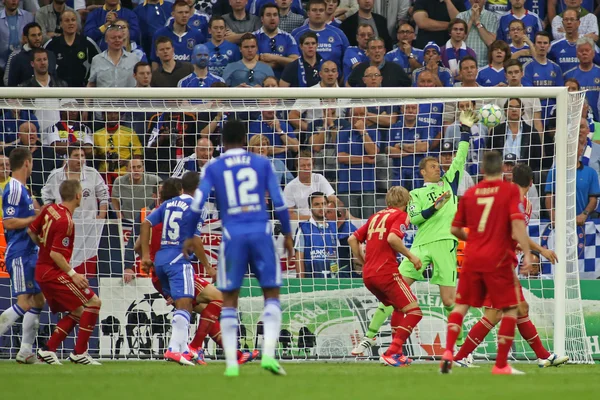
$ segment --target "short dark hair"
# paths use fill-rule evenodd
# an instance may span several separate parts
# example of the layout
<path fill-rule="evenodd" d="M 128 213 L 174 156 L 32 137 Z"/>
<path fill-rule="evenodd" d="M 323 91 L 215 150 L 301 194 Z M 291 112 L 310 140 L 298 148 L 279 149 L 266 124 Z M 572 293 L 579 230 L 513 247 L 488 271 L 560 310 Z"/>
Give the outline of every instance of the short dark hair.
<path fill-rule="evenodd" d="M 309 0 L 309 1 L 307 5 L 307 10 L 310 11 L 310 7 L 317 4 L 324 5 L 326 8 L 326 4 L 325 0 Z"/>
<path fill-rule="evenodd" d="M 521 99 L 516 97 L 514 98 L 510 98 L 505 102 L 504 107 L 506 109 L 508 109 L 510 101 L 515 100 L 519 103 L 519 106 L 522 110 L 523 106 L 523 103 Z"/>
<path fill-rule="evenodd" d="M 209 28 L 213 28 L 212 27 L 213 22 L 219 21 L 223 21 L 225 24 L 225 20 L 222 16 L 218 15 L 214 15 L 210 18 L 209 23 Z"/>
<path fill-rule="evenodd" d="M 463 64 L 467 61 L 471 61 L 475 63 L 477 67 L 477 60 L 473 57 L 469 55 L 467 55 L 460 60 L 459 65 L 459 70 L 462 70 L 463 68 Z"/>
<path fill-rule="evenodd" d="M 213 88 L 218 87 L 216 88 L 221 87 L 225 88 L 226 87 L 230 87 L 224 82 L 217 81 L 213 83 L 212 83 L 210 87 Z"/>
<path fill-rule="evenodd" d="M 520 164 L 515 165 L 512 171 L 513 178 L 513 182 L 523 188 L 528 188 L 533 180 L 533 171 L 529 165 L 522 163 L 518 163 Z"/>
<path fill-rule="evenodd" d="M 133 73 L 136 74 L 137 74 L 139 68 L 145 67 L 149 67 L 151 68 L 150 64 L 148 62 L 140 61 L 134 65 Z"/>
<path fill-rule="evenodd" d="M 179 179 L 173 178 L 168 178 L 162 182 L 162 186 L 160 192 L 160 198 L 163 202 L 171 199 L 180 195 L 182 185 Z"/>
<path fill-rule="evenodd" d="M 357 28 L 356 33 L 358 36 L 358 31 L 362 28 L 370 28 L 375 34 L 375 32 L 372 26 L 366 23 L 360 23 Z"/>
<path fill-rule="evenodd" d="M 185 6 L 189 8 L 191 8 L 189 4 L 184 0 L 179 0 L 175 1 L 172 7 L 172 11 L 173 10 L 177 7 L 180 7 Z"/>
<path fill-rule="evenodd" d="M 82 190 L 81 183 L 77 180 L 73 179 L 69 179 L 62 182 L 59 187 L 59 193 L 61 198 L 63 202 L 67 201 L 71 201 L 75 199 L 77 194 Z"/>
<path fill-rule="evenodd" d="M 260 12 L 259 14 L 261 18 L 264 17 L 264 12 L 265 14 L 266 9 L 273 8 L 275 8 L 277 11 L 279 16 L 279 10 L 277 6 L 273 3 L 266 3 L 261 7 Z"/>
<path fill-rule="evenodd" d="M 565 82 L 565 85 L 569 82 L 575 83 L 577 87 L 578 92 L 579 91 L 581 87 L 579 81 L 575 78 L 567 78 L 569 79 L 565 79 L 564 84 Z"/>
<path fill-rule="evenodd" d="M 244 145 L 246 139 L 247 133 L 247 126 L 243 122 L 233 119 L 235 120 L 228 120 L 224 125 L 222 131 L 222 140 L 224 145 Z"/>
<path fill-rule="evenodd" d="M 244 41 L 250 40 L 254 40 L 257 45 L 258 43 L 257 37 L 253 34 L 248 32 L 248 33 L 243 34 L 240 39 L 240 47 L 241 47 Z"/>
<path fill-rule="evenodd" d="M 85 154 L 85 150 L 83 147 L 84 143 L 80 141 L 76 141 L 69 144 L 67 148 L 67 155 L 70 157 L 74 151 L 80 150 L 84 152 L 84 156 Z"/>
<path fill-rule="evenodd" d="M 519 19 L 513 19 L 509 24 L 509 29 L 511 25 L 515 23 L 520 25 L 524 31 L 526 29 L 525 25 L 523 21 Z"/>
<path fill-rule="evenodd" d="M 510 67 L 514 66 L 518 66 L 522 73 L 523 70 L 523 66 L 521 62 L 519 60 L 515 59 L 510 59 L 504 63 L 504 67 L 505 71 Z"/>
<path fill-rule="evenodd" d="M 375 36 L 371 38 L 367 41 L 367 49 L 369 49 L 371 43 L 376 41 L 381 42 L 384 44 L 384 48 L 385 46 L 385 40 L 378 36 Z"/>
<path fill-rule="evenodd" d="M 312 207 L 312 206 L 314 199 L 320 198 L 324 198 L 327 204 L 327 198 L 323 192 L 322 192 L 317 191 L 310 194 L 308 200 L 310 206 Z"/>
<path fill-rule="evenodd" d="M 29 35 L 29 31 L 34 28 L 40 28 L 38 29 L 42 30 L 42 28 L 40 24 L 36 22 L 30 22 L 23 27 L 23 36 L 27 36 L 26 37 Z"/>
<path fill-rule="evenodd" d="M 41 47 L 40 48 L 36 48 L 32 49 L 31 54 L 31 61 L 33 61 L 34 60 L 36 55 L 42 53 L 48 55 L 48 51 L 45 48 Z"/>
<path fill-rule="evenodd" d="M 502 170 L 503 162 L 502 154 L 498 151 L 492 150 L 493 151 L 488 151 L 484 153 L 482 164 L 482 167 L 485 175 L 497 175 L 501 174 Z"/>
<path fill-rule="evenodd" d="M 306 39 L 311 38 L 315 39 L 316 43 L 318 44 L 319 41 L 316 33 L 311 31 L 307 31 L 301 35 L 299 39 L 300 46 L 301 45 L 305 43 Z"/>
<path fill-rule="evenodd" d="M 32 160 L 32 154 L 29 149 L 23 147 L 19 147 L 14 149 L 10 153 L 9 158 L 9 162 L 11 171 L 16 171 L 23 167 L 26 160 Z"/>
<path fill-rule="evenodd" d="M 155 41 L 155 47 L 156 47 L 160 44 L 169 42 L 172 46 L 173 44 L 173 40 L 166 36 L 159 36 Z"/>
<path fill-rule="evenodd" d="M 199 174 L 193 171 L 188 171 L 181 177 L 181 183 L 183 191 L 188 194 L 194 193 L 198 186 L 200 181 Z"/>
<path fill-rule="evenodd" d="M 540 31 L 536 33 L 534 39 L 534 44 L 537 39 L 538 36 L 542 36 L 548 38 L 548 39 L 550 42 L 552 41 L 551 36 L 548 32 L 542 31 Z"/>
<path fill-rule="evenodd" d="M 449 32 L 453 29 L 454 25 L 461 24 L 462 24 L 465 29 L 465 34 L 468 34 L 468 26 L 467 22 L 462 19 L 458 18 L 455 18 L 449 22 L 448 28 L 448 32 Z"/>
<path fill-rule="evenodd" d="M 505 52 L 503 63 L 506 62 L 511 59 L 512 54 L 509 46 L 505 41 L 501 40 L 495 40 L 490 46 L 488 52 L 488 63 L 491 64 L 492 62 L 492 54 L 494 50 L 499 49 Z"/>

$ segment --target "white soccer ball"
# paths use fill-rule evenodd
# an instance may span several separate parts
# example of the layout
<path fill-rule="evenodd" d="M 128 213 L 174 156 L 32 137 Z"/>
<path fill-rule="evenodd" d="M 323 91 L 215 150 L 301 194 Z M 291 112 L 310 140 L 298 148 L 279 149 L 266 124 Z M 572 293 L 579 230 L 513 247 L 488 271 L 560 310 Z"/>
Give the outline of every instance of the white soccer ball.
<path fill-rule="evenodd" d="M 480 122 L 484 124 L 486 127 L 491 128 L 498 126 L 501 122 L 503 118 L 503 113 L 502 109 L 498 106 L 494 104 L 486 104 L 481 107 L 479 111 L 480 118 Z"/>

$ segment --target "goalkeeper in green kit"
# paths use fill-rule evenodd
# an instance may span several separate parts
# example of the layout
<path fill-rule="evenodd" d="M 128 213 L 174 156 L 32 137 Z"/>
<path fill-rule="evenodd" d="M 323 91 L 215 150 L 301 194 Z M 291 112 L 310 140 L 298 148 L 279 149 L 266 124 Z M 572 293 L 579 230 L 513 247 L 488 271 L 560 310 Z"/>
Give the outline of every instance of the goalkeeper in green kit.
<path fill-rule="evenodd" d="M 468 152 L 471 127 L 480 119 L 474 110 L 466 110 L 460 113 L 461 137 L 457 153 L 448 170 L 442 178 L 438 158 L 426 157 L 419 162 L 419 169 L 424 181 L 424 186 L 410 191 L 411 199 L 407 210 L 412 224 L 418 228 L 410 250 L 422 261 L 423 266 L 433 264 L 433 274 L 429 283 L 439 285 L 440 293 L 446 316 L 450 313 L 454 307 L 457 278 L 457 265 L 456 252 L 458 239 L 449 232 L 457 209 L 457 195 L 459 183 L 463 173 Z M 371 321 L 367 335 L 352 351 L 352 355 L 361 355 L 377 342 L 375 338 L 380 328 L 392 312 L 392 308 L 380 304 Z M 425 269 L 416 270 L 411 262 L 405 258 L 399 266 L 399 271 L 407 284 L 411 285 L 418 280 L 424 280 L 423 273 Z"/>

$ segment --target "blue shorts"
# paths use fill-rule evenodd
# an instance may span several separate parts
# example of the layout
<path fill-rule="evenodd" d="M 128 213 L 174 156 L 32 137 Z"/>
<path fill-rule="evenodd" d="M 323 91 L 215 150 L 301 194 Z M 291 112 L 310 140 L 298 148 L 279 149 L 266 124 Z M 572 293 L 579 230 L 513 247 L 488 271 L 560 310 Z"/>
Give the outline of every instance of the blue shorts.
<path fill-rule="evenodd" d="M 41 289 L 35 279 L 35 268 L 38 256 L 35 254 L 30 254 L 12 258 L 5 258 L 6 265 L 11 281 L 12 293 L 15 297 L 22 294 L 36 294 L 41 293 Z"/>
<path fill-rule="evenodd" d="M 238 290 L 242 284 L 244 275 L 248 273 L 248 265 L 250 270 L 257 278 L 262 288 L 276 288 L 282 285 L 280 260 L 275 248 L 274 238 L 270 232 L 235 233 L 224 230 L 220 247 L 217 269 L 217 287 L 224 292 Z"/>
<path fill-rule="evenodd" d="M 155 270 L 156 275 L 159 279 L 162 287 L 163 293 L 165 297 L 170 297 L 174 300 L 177 300 L 181 298 L 194 298 L 195 289 L 194 272 L 192 265 L 186 260 L 182 259 L 183 260 L 178 260 L 171 264 L 160 265 L 156 265 Z"/>

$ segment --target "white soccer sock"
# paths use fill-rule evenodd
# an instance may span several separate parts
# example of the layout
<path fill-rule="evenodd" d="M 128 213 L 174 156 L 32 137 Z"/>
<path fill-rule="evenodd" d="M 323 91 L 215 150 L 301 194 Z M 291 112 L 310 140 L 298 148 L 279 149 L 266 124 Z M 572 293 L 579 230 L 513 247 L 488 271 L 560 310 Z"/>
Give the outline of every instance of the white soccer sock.
<path fill-rule="evenodd" d="M 175 310 L 172 321 L 172 331 L 169 346 L 172 352 L 180 353 L 188 351 L 188 346 L 187 348 L 189 332 L 190 315 L 188 311 L 184 310 Z"/>
<path fill-rule="evenodd" d="M 262 319 L 264 327 L 264 333 L 263 354 L 271 357 L 275 357 L 275 350 L 279 337 L 280 333 L 282 316 L 281 315 L 280 301 L 276 298 L 270 298 L 265 300 L 265 305 Z"/>
<path fill-rule="evenodd" d="M 40 314 L 42 310 L 39 308 L 31 308 L 25 315 L 23 319 L 22 326 L 22 339 L 21 344 L 20 351 L 27 352 L 31 353 L 36 336 L 39 328 L 39 324 Z"/>
<path fill-rule="evenodd" d="M 5 310 L 0 316 L 0 336 L 2 336 L 19 318 L 25 314 L 24 310 L 15 303 L 13 306 Z"/>
<path fill-rule="evenodd" d="M 238 328 L 237 309 L 230 307 L 223 307 L 222 310 L 220 319 L 222 343 L 227 367 L 236 366 L 238 365 L 237 358 L 237 338 Z"/>

